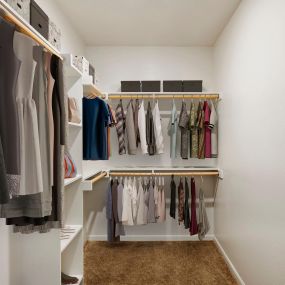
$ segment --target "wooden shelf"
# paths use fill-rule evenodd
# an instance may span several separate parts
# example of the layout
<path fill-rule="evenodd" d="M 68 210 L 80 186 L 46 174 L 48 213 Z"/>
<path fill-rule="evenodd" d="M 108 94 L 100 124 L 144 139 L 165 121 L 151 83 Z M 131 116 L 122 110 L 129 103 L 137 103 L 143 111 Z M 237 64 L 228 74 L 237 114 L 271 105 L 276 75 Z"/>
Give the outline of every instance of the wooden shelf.
<path fill-rule="evenodd" d="M 75 57 L 71 54 L 63 54 L 62 57 L 63 55 L 65 66 L 65 71 L 67 76 L 74 77 L 78 77 L 78 78 L 82 77 L 82 73 L 75 65 L 74 67 L 73 61 L 73 57 Z"/>
<path fill-rule="evenodd" d="M 83 226 L 81 225 L 68 225 L 64 228 L 72 229 L 76 230 L 74 232 L 66 233 L 64 234 L 69 236 L 67 237 L 69 238 L 61 239 L 61 254 L 70 244 L 77 236 L 82 230 Z"/>
<path fill-rule="evenodd" d="M 85 83 L 84 82 L 83 87 L 84 94 L 89 95 L 97 96 L 100 97 L 104 98 L 104 94 L 93 84 L 87 84 Z"/>
<path fill-rule="evenodd" d="M 0 0 L 0 11 L 2 15 L 6 20 L 11 22 L 14 23 L 19 31 L 29 36 L 30 37 L 42 46 L 44 47 L 50 52 L 56 55 L 61 59 L 63 59 L 59 51 L 46 39 L 37 31 L 24 19 L 7 3 L 3 0 Z"/>
<path fill-rule="evenodd" d="M 82 175 L 78 174 L 76 177 L 72 178 L 68 178 L 64 179 L 64 185 L 65 187 L 73 183 L 82 179 Z"/>
<path fill-rule="evenodd" d="M 82 123 L 78 123 L 80 124 L 76 123 L 68 122 L 68 126 L 73 127 L 82 128 Z"/>

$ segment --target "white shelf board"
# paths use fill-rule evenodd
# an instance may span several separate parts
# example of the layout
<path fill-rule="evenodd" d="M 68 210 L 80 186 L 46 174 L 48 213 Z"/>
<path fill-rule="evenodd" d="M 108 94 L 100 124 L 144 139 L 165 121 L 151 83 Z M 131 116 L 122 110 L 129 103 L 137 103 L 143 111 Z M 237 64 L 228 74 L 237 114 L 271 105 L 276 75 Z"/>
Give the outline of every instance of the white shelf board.
<path fill-rule="evenodd" d="M 117 167 L 119 168 L 114 167 L 110 169 L 110 170 L 114 172 L 129 171 L 151 171 L 153 170 L 157 172 L 160 171 L 203 171 L 218 171 L 221 169 L 214 167 L 200 167 L 202 166 L 196 167 L 191 166 L 187 167 L 155 167 L 147 166 L 143 166 L 141 167 Z"/>
<path fill-rule="evenodd" d="M 215 91 L 203 91 L 201 92 L 109 92 L 108 95 L 154 95 L 152 94 L 159 95 L 196 95 L 208 95 L 219 94 L 219 92 Z"/>
<path fill-rule="evenodd" d="M 77 277 L 78 278 L 78 282 L 74 284 L 76 285 L 80 285 L 82 283 L 83 279 L 83 275 L 72 275 L 73 277 Z"/>
<path fill-rule="evenodd" d="M 68 122 L 68 125 L 71 127 L 75 127 L 82 128 L 82 123 L 78 123 L 80 124 L 76 123 Z"/>
<path fill-rule="evenodd" d="M 61 244 L 61 253 L 65 250 L 76 237 L 82 230 L 83 226 L 81 225 L 66 225 L 65 228 L 68 228 L 75 229 L 75 231 L 71 233 L 65 233 L 69 235 L 70 236 L 66 239 L 62 239 L 60 240 Z"/>
<path fill-rule="evenodd" d="M 63 58 L 64 58 L 65 68 L 65 72 L 67 76 L 74 77 L 78 77 L 78 78 L 82 77 L 82 73 L 75 65 L 74 67 L 73 60 L 73 55 L 71 54 L 62 54 Z"/>
<path fill-rule="evenodd" d="M 73 178 L 68 178 L 64 179 L 64 185 L 65 187 L 73 183 L 82 179 L 82 175 L 81 174 L 77 174 L 77 176 Z"/>

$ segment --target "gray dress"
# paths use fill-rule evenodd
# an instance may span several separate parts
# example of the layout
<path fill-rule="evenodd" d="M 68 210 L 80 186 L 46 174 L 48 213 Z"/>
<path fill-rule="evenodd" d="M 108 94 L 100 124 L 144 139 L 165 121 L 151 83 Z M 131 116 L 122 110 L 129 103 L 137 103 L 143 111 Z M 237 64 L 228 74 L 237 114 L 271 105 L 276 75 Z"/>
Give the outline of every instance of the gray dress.
<path fill-rule="evenodd" d="M 4 160 L 5 170 L 7 174 L 6 181 L 10 193 L 14 193 L 19 191 L 20 175 L 20 143 L 19 136 L 20 138 L 19 122 L 17 110 L 15 90 L 19 70 L 21 62 L 16 57 L 13 50 L 13 40 L 15 29 L 14 25 L 10 24 L 0 17 L 0 49 L 1 47 L 0 59 L 0 134 L 3 152 L 0 159 Z M 1 182 L 1 191 L 5 191 L 3 187 Z M 4 170 L 2 165 L 2 172 Z M 1 178 L 5 181 L 4 177 Z"/>
<path fill-rule="evenodd" d="M 133 155 L 135 155 L 137 152 L 137 142 L 135 124 L 134 117 L 134 113 L 133 102 L 131 99 L 127 107 L 126 120 L 126 128 L 128 143 L 128 154 Z"/>

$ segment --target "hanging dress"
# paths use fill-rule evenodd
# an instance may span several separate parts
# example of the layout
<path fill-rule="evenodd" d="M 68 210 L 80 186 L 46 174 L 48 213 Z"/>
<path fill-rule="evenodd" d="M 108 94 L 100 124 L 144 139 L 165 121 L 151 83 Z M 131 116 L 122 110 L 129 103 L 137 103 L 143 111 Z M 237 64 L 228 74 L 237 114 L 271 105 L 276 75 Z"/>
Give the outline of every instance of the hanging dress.
<path fill-rule="evenodd" d="M 181 177 L 180 182 L 178 188 L 178 219 L 179 225 L 184 222 L 184 207 L 185 199 L 185 195 L 183 187 L 182 179 Z"/>
<path fill-rule="evenodd" d="M 199 240 L 203 240 L 208 232 L 210 228 L 210 227 L 206 211 L 205 203 L 204 198 L 204 193 L 202 189 L 200 189 L 199 194 L 199 217 L 198 230 L 198 234 Z"/>
<path fill-rule="evenodd" d="M 134 225 L 133 215 L 132 210 L 132 186 L 131 179 L 129 178 L 125 178 L 124 182 L 123 201 L 123 202 L 122 221 L 123 225 Z"/>
<path fill-rule="evenodd" d="M 179 125 L 181 132 L 181 158 L 184 159 L 188 159 L 188 150 L 189 144 L 188 140 L 189 136 L 188 132 L 189 124 L 189 117 L 187 111 L 186 104 L 183 100 L 181 110 L 180 112 Z"/>
<path fill-rule="evenodd" d="M 189 229 L 190 225 L 190 220 L 189 203 L 189 189 L 188 180 L 186 176 L 185 178 L 185 194 L 184 211 L 184 223 L 185 229 Z"/>
<path fill-rule="evenodd" d="M 171 180 L 170 187 L 171 191 L 170 208 L 170 218 L 171 216 L 174 220 L 176 216 L 176 185 L 174 179 L 174 175 L 172 175 Z"/>
<path fill-rule="evenodd" d="M 177 137 L 178 119 L 177 111 L 176 106 L 174 101 L 173 99 L 173 104 L 171 113 L 171 117 L 169 121 L 168 130 L 168 134 L 170 137 L 170 155 L 171 159 L 175 159 L 176 157 L 176 153 Z"/>
<path fill-rule="evenodd" d="M 205 158 L 205 135 L 204 120 L 204 116 L 203 103 L 201 102 L 199 102 L 197 114 L 198 118 L 197 117 L 198 135 L 199 140 L 198 145 L 198 158 L 201 159 Z"/>
<path fill-rule="evenodd" d="M 137 151 L 136 136 L 135 124 L 134 119 L 134 113 L 133 100 L 130 100 L 130 101 L 127 106 L 126 121 L 126 129 L 128 144 L 128 154 L 131 155 L 136 155 Z"/>
<path fill-rule="evenodd" d="M 207 101 L 204 102 L 204 108 L 203 106 L 205 116 L 204 118 L 205 136 L 205 158 L 210 158 L 212 157 L 211 152 L 211 129 L 209 126 L 210 122 L 211 110 L 209 105 Z"/>
<path fill-rule="evenodd" d="M 132 210 L 132 214 L 134 222 L 135 222 L 137 214 L 137 207 L 138 209 L 137 200 L 137 193 L 136 178 L 134 177 L 131 182 L 131 198 Z"/>
<path fill-rule="evenodd" d="M 190 157 L 193 158 L 197 158 L 198 156 L 198 135 L 197 116 L 197 112 L 194 101 L 191 103 L 190 114 L 190 121 L 189 119 L 190 127 L 190 135 L 191 139 L 190 148 Z"/>
<path fill-rule="evenodd" d="M 149 101 L 146 115 L 146 138 L 148 147 L 148 151 L 149 155 L 154 155 L 156 152 L 156 144 L 154 130 L 154 122 L 153 115 L 151 109 L 151 105 Z"/>
<path fill-rule="evenodd" d="M 193 177 L 191 179 L 191 212 L 190 227 L 189 231 L 191 235 L 194 235 L 198 233 L 197 217 L 196 214 L 196 196 L 195 181 Z"/>
<path fill-rule="evenodd" d="M 144 198 L 144 191 L 143 186 L 142 179 L 141 176 L 138 180 L 138 188 L 137 205 L 138 207 L 137 212 L 136 223 L 137 225 L 141 225 L 145 224 L 144 217 L 144 209 L 145 205 Z"/>
<path fill-rule="evenodd" d="M 118 141 L 119 154 L 121 155 L 126 154 L 125 135 L 125 116 L 123 108 L 122 100 L 121 99 L 119 103 L 117 106 L 115 111 L 116 113 L 116 122 L 117 120 L 116 129 L 117 133 Z"/>
<path fill-rule="evenodd" d="M 152 112 L 153 116 L 154 126 L 154 130 L 156 146 L 156 150 L 157 154 L 160 154 L 164 153 L 164 146 L 162 130 L 160 113 L 158 105 L 158 101 L 156 101 L 155 105 Z"/>
<path fill-rule="evenodd" d="M 14 36 L 14 48 L 15 54 L 21 62 L 21 65 L 16 87 L 16 95 L 20 126 L 21 158 L 21 178 L 20 187 L 18 195 L 25 195 L 43 192 L 43 183 L 41 159 L 38 125 L 37 111 L 35 102 L 32 97 L 34 74 L 35 74 L 36 62 L 33 58 L 33 47 L 37 45 L 31 38 L 21 33 L 16 32 Z"/>
<path fill-rule="evenodd" d="M 142 154 L 147 154 L 148 152 L 148 148 L 146 138 L 146 119 L 144 107 L 144 101 L 142 100 L 139 106 L 138 115 L 138 121 L 139 135 L 141 147 Z"/>
<path fill-rule="evenodd" d="M 0 135 L 2 147 L 2 160 L 4 160 L 4 164 L 1 171 L 6 171 L 7 177 L 2 177 L 2 179 L 7 186 L 10 194 L 19 193 L 21 169 L 20 152 L 20 130 L 15 91 L 19 71 L 21 62 L 15 55 L 13 48 L 13 40 L 15 31 L 15 27 L 11 23 L 7 22 L 2 18 L 0 16 L 0 44 L 1 48 L 0 57 L 0 129 Z"/>
<path fill-rule="evenodd" d="M 166 205 L 165 196 L 164 183 L 164 179 L 163 176 L 159 182 L 158 191 L 158 218 L 157 222 L 159 222 L 160 223 L 165 221 L 166 219 Z"/>

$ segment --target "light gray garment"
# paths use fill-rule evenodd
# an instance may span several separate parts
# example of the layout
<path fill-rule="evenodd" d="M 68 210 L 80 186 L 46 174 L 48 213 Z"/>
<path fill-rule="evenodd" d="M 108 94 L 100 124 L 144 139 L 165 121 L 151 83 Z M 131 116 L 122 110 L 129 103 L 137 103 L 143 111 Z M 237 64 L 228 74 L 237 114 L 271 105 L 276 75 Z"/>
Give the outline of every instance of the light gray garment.
<path fill-rule="evenodd" d="M 145 202 L 144 191 L 142 183 L 142 178 L 139 178 L 138 183 L 138 187 L 137 204 L 137 212 L 136 223 L 137 225 L 141 225 L 146 224 L 146 219 L 144 219 Z"/>
<path fill-rule="evenodd" d="M 144 195 L 144 205 L 143 220 L 143 224 L 147 224 L 148 222 L 148 213 L 149 201 L 149 197 L 148 184 L 147 186 L 145 182 L 143 185 Z"/>
<path fill-rule="evenodd" d="M 131 99 L 127 106 L 126 121 L 126 128 L 128 144 L 128 154 L 132 155 L 136 155 L 137 151 L 136 137 L 136 133 L 134 119 L 134 115 L 133 102 Z"/>
<path fill-rule="evenodd" d="M 117 188 L 117 204 L 118 218 L 121 223 L 122 221 L 123 204 L 123 193 L 124 187 L 122 183 L 123 182 L 120 182 Z"/>
<path fill-rule="evenodd" d="M 203 240 L 205 236 L 208 232 L 210 228 L 208 219 L 206 211 L 205 203 L 204 198 L 204 193 L 202 189 L 200 189 L 199 194 L 199 218 L 198 227 L 198 236 L 200 240 Z"/>
<path fill-rule="evenodd" d="M 218 156 L 218 116 L 215 104 L 211 101 L 211 111 L 209 127 L 211 130 L 211 154 L 212 158 L 217 158 Z"/>
<path fill-rule="evenodd" d="M 168 134 L 170 137 L 170 155 L 171 159 L 175 159 L 176 157 L 176 153 L 177 137 L 178 119 L 177 111 L 176 106 L 174 100 L 173 103 L 171 114 L 171 117 L 169 121 L 168 130 Z"/>
<path fill-rule="evenodd" d="M 148 148 L 146 138 L 146 119 L 144 106 L 144 102 L 142 99 L 140 106 L 139 105 L 138 116 L 138 123 L 139 133 L 141 148 L 143 154 L 147 154 L 148 152 Z"/>
<path fill-rule="evenodd" d="M 153 183 L 154 182 L 150 181 L 149 186 L 149 191 L 148 189 L 149 194 L 148 207 L 148 214 L 147 219 L 148 223 L 156 223 L 155 210 L 155 205 L 154 188 Z"/>

